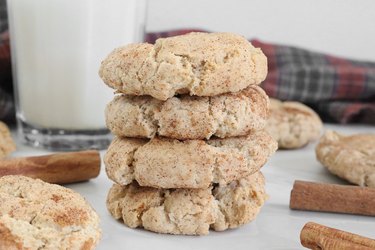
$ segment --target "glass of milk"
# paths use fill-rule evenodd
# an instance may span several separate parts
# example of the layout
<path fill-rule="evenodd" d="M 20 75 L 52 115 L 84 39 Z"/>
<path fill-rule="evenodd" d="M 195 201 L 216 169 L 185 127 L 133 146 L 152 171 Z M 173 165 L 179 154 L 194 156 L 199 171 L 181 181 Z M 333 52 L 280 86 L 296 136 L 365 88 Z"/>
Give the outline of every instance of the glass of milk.
<path fill-rule="evenodd" d="M 113 97 L 113 91 L 102 82 L 97 74 L 101 62 L 111 50 L 122 45 L 143 40 L 146 9 L 146 0 L 14 0 L 7 0 L 8 10 L 12 60 L 19 135 L 26 144 L 53 150 L 75 150 L 91 148 L 102 149 L 106 147 L 110 141 L 110 132 L 105 128 L 104 112 L 105 106 Z"/>

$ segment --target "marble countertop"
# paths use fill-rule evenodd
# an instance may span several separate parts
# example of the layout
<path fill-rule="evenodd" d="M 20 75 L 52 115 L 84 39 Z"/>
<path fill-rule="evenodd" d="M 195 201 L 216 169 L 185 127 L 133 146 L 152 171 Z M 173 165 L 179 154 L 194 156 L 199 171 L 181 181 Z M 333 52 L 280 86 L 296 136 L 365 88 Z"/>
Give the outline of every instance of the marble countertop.
<path fill-rule="evenodd" d="M 312 221 L 372 238 L 375 238 L 375 217 L 313 212 L 293 211 L 289 209 L 290 192 L 295 180 L 305 180 L 309 181 L 344 184 L 348 184 L 332 175 L 324 168 L 320 164 L 315 157 L 315 144 L 311 144 L 301 149 L 284 151 L 278 151 L 262 169 L 266 179 L 266 189 L 270 197 L 255 220 L 249 224 L 237 229 L 220 232 L 212 232 L 207 236 L 196 237 L 192 236 L 180 236 L 156 234 L 140 229 L 130 229 L 110 216 L 105 205 L 106 195 L 112 183 L 107 179 L 103 165 L 99 177 L 90 181 L 82 183 L 66 185 L 84 196 L 89 201 L 99 214 L 101 218 L 101 225 L 103 232 L 102 239 L 97 249 L 161 249 L 165 250 L 180 249 L 287 249 L 303 249 L 299 240 L 299 233 L 305 223 Z M 325 129 L 332 129 L 346 134 L 375 132 L 375 126 L 342 126 L 325 124 Z M 13 156 L 22 156 L 46 154 L 50 152 L 25 146 L 17 142 L 18 149 Z"/>

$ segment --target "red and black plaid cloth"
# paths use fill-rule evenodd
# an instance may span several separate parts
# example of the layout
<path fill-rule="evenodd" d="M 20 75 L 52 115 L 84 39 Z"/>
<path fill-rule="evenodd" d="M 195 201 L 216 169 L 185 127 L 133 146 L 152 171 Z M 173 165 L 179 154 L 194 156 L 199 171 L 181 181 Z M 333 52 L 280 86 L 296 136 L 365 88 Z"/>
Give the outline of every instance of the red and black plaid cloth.
<path fill-rule="evenodd" d="M 14 110 L 13 93 L 11 72 L 10 51 L 9 40 L 9 36 L 7 30 L 8 26 L 7 19 L 7 14 L 5 1 L 0 1 L 0 120 L 10 121 L 14 119 Z"/>
<path fill-rule="evenodd" d="M 343 123 L 357 122 L 375 124 L 375 63 L 350 60 L 314 52 L 294 47 L 265 43 L 258 40 L 251 40 L 253 46 L 261 48 L 268 58 L 269 73 L 262 85 L 269 96 L 283 100 L 293 100 L 302 102 L 310 106 L 318 112 L 324 121 Z M 6 33 L 3 33 L 0 38 L 0 119 L 13 116 L 14 111 L 10 88 L 10 68 L 9 45 Z M 158 38 L 184 34 L 193 31 L 202 31 L 200 30 L 179 30 L 173 31 L 146 34 L 146 41 L 152 43 Z"/>
<path fill-rule="evenodd" d="M 290 46 L 286 46 L 267 43 L 257 40 L 250 40 L 255 47 L 260 47 L 268 59 L 268 75 L 265 81 L 261 85 L 265 90 L 269 96 L 283 100 L 288 100 L 299 101 L 308 105 L 317 111 L 324 121 L 343 123 L 347 123 L 358 122 L 375 124 L 375 62 L 364 62 L 345 59 L 311 51 Z M 179 35 L 194 31 L 203 31 L 201 30 L 176 30 L 167 32 L 151 33 L 147 34 L 146 41 L 152 43 L 158 38 Z"/>

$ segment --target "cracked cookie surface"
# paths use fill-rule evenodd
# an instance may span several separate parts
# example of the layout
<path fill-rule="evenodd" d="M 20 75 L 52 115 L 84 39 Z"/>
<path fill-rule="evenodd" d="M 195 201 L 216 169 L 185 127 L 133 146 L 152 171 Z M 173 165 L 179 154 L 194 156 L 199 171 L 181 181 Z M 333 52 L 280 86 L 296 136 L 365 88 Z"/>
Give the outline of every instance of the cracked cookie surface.
<path fill-rule="evenodd" d="M 303 147 L 311 141 L 317 140 L 321 133 L 323 125 L 319 116 L 309 107 L 299 102 L 282 102 L 278 100 L 270 98 L 270 112 L 266 127 L 266 129 L 270 134 L 278 143 L 278 147 L 281 149 L 291 149 Z"/>
<path fill-rule="evenodd" d="M 229 33 L 190 33 L 186 35 L 158 39 L 154 45 L 145 43 L 133 44 L 118 48 L 111 52 L 102 63 L 99 72 L 100 77 L 108 86 L 128 95 L 149 95 L 160 100 L 165 100 L 177 94 L 185 94 L 201 96 L 213 96 L 225 93 L 239 91 L 252 84 L 259 84 L 265 79 L 267 72 L 267 59 L 260 49 L 253 47 L 244 37 Z"/>
<path fill-rule="evenodd" d="M 348 136 L 342 135 L 333 131 L 327 131 L 321 138 L 316 148 L 316 155 L 318 160 L 332 173 L 352 183 L 362 186 L 375 187 L 375 134 L 359 134 Z"/>
<path fill-rule="evenodd" d="M 108 177 L 115 182 L 121 185 L 126 185 L 135 180 L 142 186 L 146 186 L 158 188 L 207 188 L 213 183 L 218 183 L 225 184 L 238 179 L 248 176 L 257 171 L 264 165 L 267 160 L 277 149 L 277 143 L 264 131 L 257 131 L 247 136 L 227 138 L 226 139 L 192 140 L 179 141 L 179 140 L 157 137 L 150 140 L 146 139 L 126 138 L 115 138 L 109 147 L 105 155 L 104 160 Z"/>
<path fill-rule="evenodd" d="M 9 129 L 6 125 L 6 124 L 0 121 L 0 159 L 5 157 L 11 153 L 11 152 L 15 151 L 16 147 L 15 143 L 12 138 Z"/>
<path fill-rule="evenodd" d="M 210 228 L 217 231 L 221 231 L 231 228 L 235 228 L 245 224 L 253 220 L 259 212 L 267 197 L 264 186 L 264 177 L 259 171 L 252 175 L 226 185 L 211 187 L 204 189 L 159 189 L 147 187 L 142 187 L 134 182 L 126 186 L 121 186 L 115 183 L 110 190 L 107 199 L 107 207 L 111 214 L 116 219 L 120 219 L 128 226 L 132 228 L 142 227 L 147 230 L 162 233 L 196 235 L 203 235 L 208 234 Z"/>
<path fill-rule="evenodd" d="M 136 137 L 151 138 L 158 135 L 181 140 L 192 139 L 208 139 L 212 136 L 216 136 L 222 138 L 245 135 L 252 131 L 264 129 L 268 115 L 269 104 L 268 97 L 262 89 L 256 85 L 252 85 L 242 91 L 211 97 L 194 97 L 185 95 L 178 97 L 173 97 L 164 102 L 148 96 L 131 96 L 123 95 L 117 96 L 107 105 L 106 112 L 106 123 L 108 128 L 116 135 L 122 137 Z"/>
<path fill-rule="evenodd" d="M 47 183 L 27 177 L 19 176 L 5 176 L 0 178 L 0 249 L 15 249 L 19 250 L 34 249 L 86 249 L 84 250 L 94 249 L 100 240 L 101 232 L 99 225 L 99 217 L 82 196 L 72 190 L 65 188 L 61 186 Z"/>

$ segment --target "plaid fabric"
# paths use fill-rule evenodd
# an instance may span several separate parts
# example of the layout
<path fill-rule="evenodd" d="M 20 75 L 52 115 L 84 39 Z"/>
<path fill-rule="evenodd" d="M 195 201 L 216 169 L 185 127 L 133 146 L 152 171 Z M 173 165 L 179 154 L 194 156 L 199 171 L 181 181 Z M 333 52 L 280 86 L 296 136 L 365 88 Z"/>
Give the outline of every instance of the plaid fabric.
<path fill-rule="evenodd" d="M 6 2 L 5 0 L 0 0 L 0 120 L 14 121 L 14 107 L 13 96 L 12 81 L 11 70 L 10 55 L 9 36 L 7 31 L 8 25 L 7 21 Z"/>
<path fill-rule="evenodd" d="M 283 100 L 293 100 L 302 102 L 314 108 L 320 115 L 324 121 L 330 121 L 342 123 L 358 122 L 375 124 L 375 63 L 357 61 L 344 59 L 293 47 L 265 43 L 258 40 L 252 40 L 253 45 L 261 48 L 268 58 L 269 73 L 262 85 L 269 96 Z M 12 119 L 14 115 L 14 108 L 12 96 L 10 63 L 9 42 L 8 32 L 0 33 L 0 119 Z M 158 38 L 179 35 L 194 31 L 203 31 L 199 30 L 186 29 L 172 31 L 146 34 L 146 41 L 152 43 Z M 0 15 L 3 7 L 0 3 Z M 0 19 L 0 28 L 2 22 Z"/>
<path fill-rule="evenodd" d="M 344 123 L 355 122 L 370 123 L 375 124 L 375 63 L 355 61 L 345 59 L 294 47 L 265 43 L 258 40 L 250 40 L 255 47 L 260 47 L 266 55 L 268 59 L 268 75 L 262 86 L 269 96 L 283 100 L 290 100 L 302 102 L 308 105 L 317 111 L 324 121 Z M 146 34 L 146 41 L 152 43 L 158 38 L 179 35 L 194 31 L 203 31 L 201 30 L 189 30 L 185 29 L 172 31 Z"/>
<path fill-rule="evenodd" d="M 1 33 L 7 30 L 8 26 L 7 15 L 6 0 L 0 0 L 0 33 Z"/>

